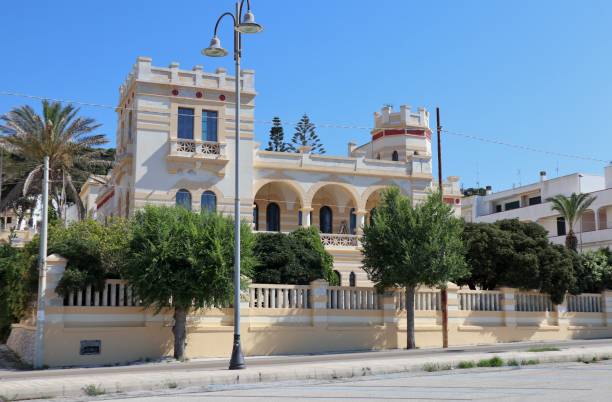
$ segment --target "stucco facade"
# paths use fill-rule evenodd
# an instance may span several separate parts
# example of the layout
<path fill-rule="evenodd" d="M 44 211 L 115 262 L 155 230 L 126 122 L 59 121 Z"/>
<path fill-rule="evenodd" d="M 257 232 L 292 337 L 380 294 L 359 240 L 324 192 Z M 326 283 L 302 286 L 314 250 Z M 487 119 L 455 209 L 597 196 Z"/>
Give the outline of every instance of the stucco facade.
<path fill-rule="evenodd" d="M 323 242 L 336 258 L 336 265 L 344 283 L 348 284 L 350 273 L 355 272 L 356 284 L 365 284 L 368 280 L 359 268 L 361 259 L 357 237 L 376 205 L 381 189 L 395 185 L 416 202 L 425 198 L 432 189 L 431 138 L 428 113 L 423 107 L 415 111 L 402 105 L 397 112 L 386 106 L 374 115 L 372 140 L 360 146 L 349 144 L 346 157 L 314 154 L 304 147 L 299 153 L 264 151 L 254 139 L 255 122 L 254 118 L 256 93 L 254 71 L 243 69 L 241 77 L 240 197 L 242 218 L 251 222 L 256 231 L 291 231 L 301 226 L 315 225 L 321 229 Z M 214 73 L 204 72 L 199 65 L 190 70 L 181 70 L 176 62 L 165 68 L 153 66 L 149 58 L 139 57 L 126 81 L 120 88 L 120 97 L 117 109 L 117 155 L 116 164 L 107 183 L 96 189 L 96 207 L 89 213 L 101 220 L 111 216 L 126 216 L 147 204 L 176 205 L 177 201 L 197 212 L 203 207 L 213 208 L 222 213 L 233 213 L 235 168 L 234 159 L 235 144 L 234 91 L 235 78 L 219 67 Z M 445 200 L 454 206 L 458 215 L 460 206 L 460 194 L 457 177 L 450 177 L 445 186 Z M 92 197 L 93 183 L 82 194 L 83 198 Z"/>

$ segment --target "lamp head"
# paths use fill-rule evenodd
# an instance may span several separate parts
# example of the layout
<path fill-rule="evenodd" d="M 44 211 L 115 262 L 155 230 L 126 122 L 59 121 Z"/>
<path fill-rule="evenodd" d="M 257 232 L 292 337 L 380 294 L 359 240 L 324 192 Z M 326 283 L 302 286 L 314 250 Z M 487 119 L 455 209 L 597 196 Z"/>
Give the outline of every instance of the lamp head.
<path fill-rule="evenodd" d="M 249 34 L 261 32 L 264 28 L 259 24 L 257 22 L 256 24 L 254 14 L 248 9 L 244 16 L 242 21 L 236 28 L 240 33 Z"/>
<path fill-rule="evenodd" d="M 214 36 L 211 41 L 209 47 L 206 48 L 202 50 L 202 54 L 211 57 L 222 57 L 227 55 L 228 54 L 227 50 L 222 47 L 219 38 L 216 36 Z"/>

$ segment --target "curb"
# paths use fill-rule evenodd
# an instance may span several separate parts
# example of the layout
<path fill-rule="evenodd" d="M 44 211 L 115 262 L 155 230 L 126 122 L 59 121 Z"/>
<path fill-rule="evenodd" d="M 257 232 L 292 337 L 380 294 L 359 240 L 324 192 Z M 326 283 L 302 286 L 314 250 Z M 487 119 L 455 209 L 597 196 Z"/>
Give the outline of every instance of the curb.
<path fill-rule="evenodd" d="M 330 381 L 360 377 L 402 373 L 425 372 L 425 364 L 444 365 L 444 369 L 463 370 L 455 368 L 460 362 L 473 361 L 498 357 L 504 360 L 514 359 L 518 361 L 537 360 L 538 364 L 575 362 L 579 359 L 588 362 L 612 358 L 612 348 L 607 348 L 586 348 L 581 351 L 519 352 L 483 353 L 471 353 L 464 355 L 421 357 L 417 358 L 363 361 L 328 363 L 317 365 L 310 363 L 301 365 L 275 366 L 244 370 L 239 372 L 202 370 L 198 371 L 166 371 L 143 373 L 124 373 L 117 375 L 101 375 L 97 380 L 87 376 L 77 376 L 70 378 L 60 376 L 43 379 L 3 381 L 0 385 L 0 401 L 5 401 L 61 397 L 80 397 L 87 396 L 83 388 L 93 385 L 105 395 L 139 391 L 166 391 L 197 387 L 204 391 L 210 390 L 210 386 L 267 383 L 285 381 L 300 381 L 309 380 Z"/>

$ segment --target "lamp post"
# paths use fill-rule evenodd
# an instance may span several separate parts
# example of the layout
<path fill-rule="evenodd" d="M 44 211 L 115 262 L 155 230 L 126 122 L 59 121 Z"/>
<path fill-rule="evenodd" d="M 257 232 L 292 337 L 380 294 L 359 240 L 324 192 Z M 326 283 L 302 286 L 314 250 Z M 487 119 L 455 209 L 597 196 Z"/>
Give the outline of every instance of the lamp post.
<path fill-rule="evenodd" d="M 247 368 L 241 348 L 240 331 L 240 207 L 240 164 L 239 160 L 240 138 L 240 73 L 241 47 L 241 33 L 250 34 L 259 32 L 264 28 L 255 22 L 255 18 L 250 9 L 250 1 L 247 0 L 247 11 L 242 19 L 243 0 L 239 2 L 236 2 L 235 14 L 227 12 L 219 17 L 215 25 L 213 37 L 208 48 L 202 49 L 202 54 L 211 57 L 222 57 L 227 55 L 228 51 L 222 47 L 217 32 L 219 24 L 225 16 L 229 16 L 233 19 L 234 33 L 235 88 L 235 188 L 234 213 L 234 275 L 233 279 L 234 285 L 234 332 L 232 354 L 229 367 L 230 370 Z"/>

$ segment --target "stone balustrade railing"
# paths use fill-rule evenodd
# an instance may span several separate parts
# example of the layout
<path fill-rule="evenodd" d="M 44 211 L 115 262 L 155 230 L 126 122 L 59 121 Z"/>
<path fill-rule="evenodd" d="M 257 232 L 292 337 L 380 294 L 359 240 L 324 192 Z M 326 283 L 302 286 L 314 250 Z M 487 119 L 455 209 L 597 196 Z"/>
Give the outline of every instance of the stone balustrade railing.
<path fill-rule="evenodd" d="M 355 310 L 376 310 L 381 308 L 380 297 L 375 288 L 367 287 L 351 287 L 331 286 L 327 288 L 327 301 L 326 305 L 328 309 Z"/>
<path fill-rule="evenodd" d="M 306 285 L 281 285 L 259 284 L 252 284 L 249 288 L 249 307 L 254 308 L 300 308 L 304 309 L 310 307 L 309 297 L 310 291 L 310 286 Z"/>
<path fill-rule="evenodd" d="M 417 290 L 415 294 L 415 310 L 427 310 L 436 311 L 441 309 L 440 292 L 433 290 Z M 397 290 L 394 292 L 395 298 L 395 305 L 397 309 L 402 310 L 406 310 L 406 295 L 404 290 Z"/>
<path fill-rule="evenodd" d="M 549 312 L 553 311 L 553 305 L 548 295 L 535 292 L 517 292 L 515 295 L 515 310 L 521 312 Z"/>
<path fill-rule="evenodd" d="M 567 311 L 572 312 L 584 312 L 601 313 L 603 309 L 604 300 L 603 299 L 602 294 L 581 294 L 579 295 L 570 295 L 566 296 Z"/>
<path fill-rule="evenodd" d="M 217 142 L 195 140 L 183 139 L 170 139 L 170 145 L 171 155 L 175 155 L 179 156 L 183 155 L 192 156 L 197 156 L 205 158 L 214 159 L 225 154 L 225 144 Z"/>
<path fill-rule="evenodd" d="M 134 293 L 131 286 L 128 285 L 126 281 L 120 280 L 106 280 L 104 287 L 100 290 L 93 289 L 93 286 L 88 286 L 84 289 L 72 292 L 64 298 L 63 304 L 67 306 L 111 307 L 118 307 L 139 306 L 140 302 Z"/>
<path fill-rule="evenodd" d="M 464 290 L 463 290 L 458 290 L 458 301 L 460 310 L 485 311 L 501 311 L 502 307 L 501 303 L 502 299 L 502 293 L 499 291 Z"/>
<path fill-rule="evenodd" d="M 321 233 L 320 236 L 322 242 L 325 247 L 353 248 L 359 246 L 359 238 L 357 235 L 345 234 L 335 234 Z"/>

